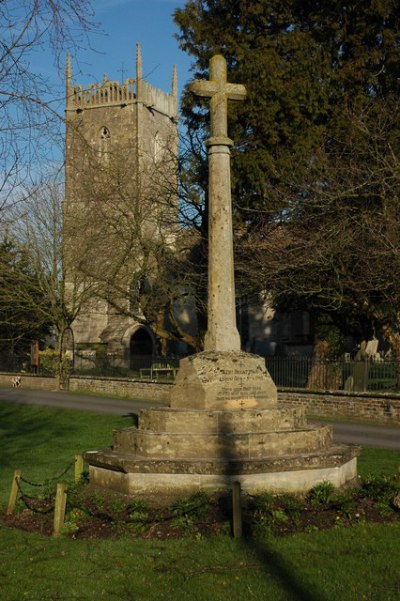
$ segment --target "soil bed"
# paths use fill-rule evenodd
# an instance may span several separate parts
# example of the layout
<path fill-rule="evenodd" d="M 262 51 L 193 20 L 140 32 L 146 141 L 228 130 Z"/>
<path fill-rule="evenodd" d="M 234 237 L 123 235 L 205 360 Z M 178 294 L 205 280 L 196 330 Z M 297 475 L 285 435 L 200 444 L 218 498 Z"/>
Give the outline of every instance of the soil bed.
<path fill-rule="evenodd" d="M 221 534 L 230 534 L 232 510 L 229 497 L 214 499 L 201 492 L 189 499 L 181 499 L 170 507 L 162 509 L 148 508 L 143 501 L 123 498 L 92 491 L 86 486 L 79 490 L 71 491 L 71 497 L 68 503 L 63 534 L 78 539 L 118 538 L 124 536 L 146 539 L 166 540 L 188 536 L 205 537 Z M 323 484 L 314 496 L 310 494 L 305 498 L 289 495 L 273 496 L 268 494 L 257 497 L 243 496 L 243 528 L 245 536 L 285 536 L 304 531 L 324 530 L 335 527 L 347 527 L 359 522 L 400 522 L 399 493 L 394 488 L 389 495 L 386 483 L 378 495 L 375 484 L 369 492 L 360 490 L 344 492 L 323 490 Z M 53 530 L 53 512 L 49 510 L 49 499 L 36 499 L 29 502 L 29 508 L 20 503 L 19 509 L 12 515 L 0 514 L 0 520 L 8 526 L 51 537 Z M 322 493 L 326 495 L 327 499 L 321 500 Z M 397 477 L 394 486 L 399 486 Z"/>

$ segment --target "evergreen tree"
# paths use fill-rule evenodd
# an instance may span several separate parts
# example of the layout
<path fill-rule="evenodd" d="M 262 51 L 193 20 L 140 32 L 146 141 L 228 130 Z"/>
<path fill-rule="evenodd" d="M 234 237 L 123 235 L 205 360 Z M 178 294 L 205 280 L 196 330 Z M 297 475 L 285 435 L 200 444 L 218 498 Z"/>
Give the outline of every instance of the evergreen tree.
<path fill-rule="evenodd" d="M 400 15 L 396 0 L 307 1 L 303 0 L 192 0 L 175 13 L 181 47 L 193 56 L 195 77 L 208 77 L 208 59 L 218 51 L 228 60 L 229 80 L 246 84 L 248 95 L 245 103 L 229 103 L 229 133 L 236 145 L 232 155 L 234 208 L 241 236 L 239 271 L 250 289 L 258 286 L 271 291 L 276 304 L 337 312 L 349 324 L 358 319 L 359 326 L 367 322 L 374 327 L 383 328 L 395 349 L 394 337 L 398 336 L 400 288 L 392 279 L 397 274 L 398 246 L 396 242 L 398 203 L 397 175 L 399 171 L 400 129 L 397 123 L 400 63 Z M 183 109 L 189 131 L 200 131 L 206 136 L 204 110 L 193 107 L 199 103 L 186 93 Z"/>
<path fill-rule="evenodd" d="M 40 291 L 37 275 L 32 267 L 27 250 L 8 239 L 4 239 L 0 245 L 0 274 L 1 278 L 0 293 L 0 359 L 3 369 L 7 367 L 14 367 L 14 361 L 28 358 L 32 341 L 43 339 L 49 332 L 50 324 L 49 320 L 43 319 L 43 314 L 49 315 L 48 301 Z"/>
<path fill-rule="evenodd" d="M 342 112 L 344 103 L 373 97 L 380 98 L 399 91 L 400 50 L 398 36 L 400 16 L 396 0 L 327 1 L 227 0 L 192 0 L 175 12 L 175 20 L 180 28 L 180 46 L 194 57 L 193 69 L 196 77 L 207 77 L 208 61 L 213 54 L 220 52 L 227 58 L 230 80 L 246 84 L 248 95 L 246 103 L 231 103 L 229 131 L 236 145 L 233 155 L 233 185 L 234 199 L 239 208 L 248 211 L 247 218 L 256 210 L 276 217 L 276 212 L 286 207 L 288 192 L 291 197 L 320 167 L 325 155 L 320 153 L 335 138 L 332 129 Z M 186 94 L 183 112 L 189 127 L 197 129 L 204 124 L 202 114 L 192 108 L 199 101 Z"/>

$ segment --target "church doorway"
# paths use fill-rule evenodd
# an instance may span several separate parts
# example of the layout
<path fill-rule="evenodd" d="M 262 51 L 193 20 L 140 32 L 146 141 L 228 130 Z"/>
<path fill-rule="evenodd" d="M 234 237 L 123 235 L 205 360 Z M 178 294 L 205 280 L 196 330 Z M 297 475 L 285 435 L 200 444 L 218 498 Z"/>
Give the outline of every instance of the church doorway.
<path fill-rule="evenodd" d="M 142 368 L 146 368 L 150 367 L 152 363 L 153 351 L 154 346 L 152 337 L 148 331 L 144 328 L 140 328 L 130 337 L 130 368 L 135 371 L 137 371 Z"/>

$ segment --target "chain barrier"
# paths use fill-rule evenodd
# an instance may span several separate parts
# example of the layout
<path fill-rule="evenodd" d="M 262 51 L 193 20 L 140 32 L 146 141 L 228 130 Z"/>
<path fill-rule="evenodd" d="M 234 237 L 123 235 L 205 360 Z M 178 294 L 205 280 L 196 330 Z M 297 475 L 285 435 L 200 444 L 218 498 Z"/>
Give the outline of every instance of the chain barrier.
<path fill-rule="evenodd" d="M 41 483 L 36 483 L 28 480 L 21 475 L 20 480 L 25 483 L 31 486 L 36 487 L 46 487 L 54 483 L 59 481 L 75 464 L 75 461 L 71 463 L 59 474 L 56 477 L 50 478 Z"/>
<path fill-rule="evenodd" d="M 54 495 L 54 494 L 50 495 L 47 497 L 42 499 L 38 499 L 38 497 L 31 496 L 24 493 L 20 483 L 17 479 L 16 482 L 20 495 L 19 497 L 24 504 L 27 508 L 35 513 L 42 514 L 44 515 L 50 513 L 54 510 L 53 503 L 46 509 L 40 508 L 31 504 L 33 500 L 37 502 L 39 500 L 44 503 L 49 503 Z"/>
<path fill-rule="evenodd" d="M 29 480 L 21 475 L 16 481 L 20 500 L 23 502 L 27 509 L 39 514 L 46 514 L 51 513 L 54 509 L 55 492 L 51 492 L 46 496 L 40 498 L 36 496 L 27 494 L 22 489 L 21 483 L 23 483 L 33 487 L 42 488 L 46 488 L 53 485 L 58 482 L 70 469 L 74 467 L 75 460 L 67 465 L 67 467 L 59 474 L 40 483 Z M 45 509 L 42 505 L 47 506 Z"/>

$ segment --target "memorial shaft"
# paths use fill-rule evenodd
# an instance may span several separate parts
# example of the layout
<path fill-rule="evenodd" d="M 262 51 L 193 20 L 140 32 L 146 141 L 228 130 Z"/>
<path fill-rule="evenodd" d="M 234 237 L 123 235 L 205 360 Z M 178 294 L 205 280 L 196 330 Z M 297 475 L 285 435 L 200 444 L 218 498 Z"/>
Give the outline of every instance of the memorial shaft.
<path fill-rule="evenodd" d="M 211 137 L 207 140 L 209 167 L 209 180 L 208 199 L 209 203 L 208 242 L 209 246 L 208 267 L 208 325 L 204 346 L 206 351 L 233 351 L 240 350 L 240 338 L 236 324 L 233 240 L 230 168 L 230 148 L 233 143 L 227 136 L 227 103 L 229 99 L 240 100 L 246 96 L 245 86 L 227 83 L 227 71 L 225 58 L 217 54 L 210 60 L 210 81 L 195 81 L 190 88 L 196 95 L 210 97 Z"/>

